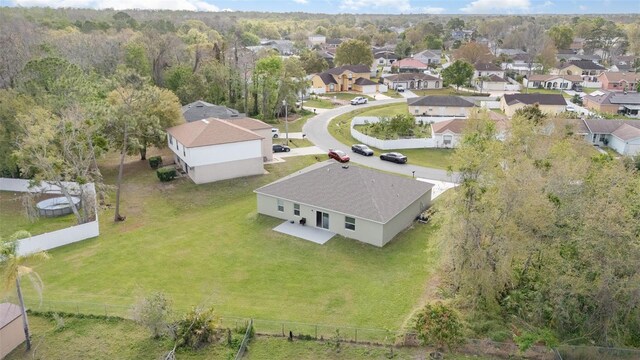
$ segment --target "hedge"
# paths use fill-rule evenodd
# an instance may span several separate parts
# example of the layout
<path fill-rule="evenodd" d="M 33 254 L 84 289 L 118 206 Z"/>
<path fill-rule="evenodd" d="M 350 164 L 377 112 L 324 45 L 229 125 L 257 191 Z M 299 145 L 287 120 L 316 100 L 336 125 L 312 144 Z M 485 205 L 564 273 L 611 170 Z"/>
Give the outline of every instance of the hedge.
<path fill-rule="evenodd" d="M 178 175 L 174 166 L 167 166 L 165 167 L 159 168 L 157 171 L 157 175 L 161 182 L 167 182 L 172 180 Z"/>
<path fill-rule="evenodd" d="M 149 164 L 152 169 L 158 169 L 161 164 L 162 166 L 162 157 L 160 156 L 154 156 L 149 158 Z"/>

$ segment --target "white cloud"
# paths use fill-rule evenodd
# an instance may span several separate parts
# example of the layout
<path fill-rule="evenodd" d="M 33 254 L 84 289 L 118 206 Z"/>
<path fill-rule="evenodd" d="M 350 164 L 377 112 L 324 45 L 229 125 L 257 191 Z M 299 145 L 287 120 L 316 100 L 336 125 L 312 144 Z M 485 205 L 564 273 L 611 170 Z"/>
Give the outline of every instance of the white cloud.
<path fill-rule="evenodd" d="M 530 6 L 530 0 L 476 0 L 471 2 L 466 6 L 460 9 L 462 12 L 475 14 L 482 13 L 494 13 L 507 12 L 507 13 L 527 10 Z"/>
<path fill-rule="evenodd" d="M 444 13 L 447 9 L 440 7 L 417 7 L 419 8 L 415 8 L 411 9 L 414 10 L 411 12 L 416 12 L 430 14 L 440 14 Z"/>
<path fill-rule="evenodd" d="M 343 0 L 339 8 L 350 10 L 359 11 L 364 13 L 371 12 L 372 9 L 381 8 L 393 8 L 398 10 L 401 12 L 409 12 L 412 8 L 409 0 Z"/>
<path fill-rule="evenodd" d="M 296 3 L 301 4 L 307 4 L 308 2 L 308 0 L 292 0 Z"/>
<path fill-rule="evenodd" d="M 86 8 L 112 8 L 117 10 L 128 9 L 158 9 L 179 10 L 202 11 L 221 11 L 218 7 L 212 4 L 202 0 L 103 0 L 99 1 L 93 0 L 16 0 L 16 5 L 28 7 L 34 6 L 59 8 L 63 7 Z"/>
<path fill-rule="evenodd" d="M 589 8 L 587 6 L 581 5 L 580 4 L 579 8 L 581 11 L 585 11 Z"/>
<path fill-rule="evenodd" d="M 546 1 L 542 6 L 545 7 L 549 7 L 554 5 L 554 3 L 550 1 Z"/>

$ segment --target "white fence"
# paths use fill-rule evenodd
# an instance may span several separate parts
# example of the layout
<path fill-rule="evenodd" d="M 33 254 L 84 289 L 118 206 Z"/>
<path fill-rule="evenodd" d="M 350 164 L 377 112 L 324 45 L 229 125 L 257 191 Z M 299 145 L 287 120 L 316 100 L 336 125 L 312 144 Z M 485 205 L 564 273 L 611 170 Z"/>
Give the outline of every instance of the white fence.
<path fill-rule="evenodd" d="M 95 220 L 90 222 L 43 234 L 32 236 L 31 238 L 19 240 L 18 249 L 18 253 L 22 255 L 43 250 L 48 250 L 87 239 L 99 236 L 99 222 L 97 209 L 95 209 Z M 22 179 L 0 178 L 0 191 L 27 192 L 44 192 L 57 194 L 61 194 L 60 187 L 46 183 L 42 183 L 40 187 L 29 188 L 30 181 Z M 92 203 L 96 203 L 95 198 L 96 194 L 94 184 L 90 183 L 83 186 L 85 191 L 94 198 Z M 63 183 L 71 189 L 78 189 L 79 185 L 75 183 Z"/>
<path fill-rule="evenodd" d="M 436 147 L 435 139 L 429 138 L 400 139 L 392 140 L 384 140 L 375 138 L 361 133 L 354 128 L 355 125 L 364 125 L 368 123 L 374 123 L 381 120 L 377 117 L 354 117 L 351 123 L 351 135 L 360 142 L 364 144 L 384 150 L 399 149 L 428 148 Z"/>

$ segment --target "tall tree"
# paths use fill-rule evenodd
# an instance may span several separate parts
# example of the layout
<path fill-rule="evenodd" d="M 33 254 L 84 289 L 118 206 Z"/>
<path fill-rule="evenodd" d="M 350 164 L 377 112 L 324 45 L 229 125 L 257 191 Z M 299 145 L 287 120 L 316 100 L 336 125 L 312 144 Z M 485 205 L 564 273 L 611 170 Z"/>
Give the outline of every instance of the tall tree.
<path fill-rule="evenodd" d="M 470 42 L 463 45 L 455 51 L 453 55 L 456 60 L 465 60 L 472 64 L 478 62 L 492 62 L 495 58 L 487 46 L 485 45 L 474 42 Z"/>
<path fill-rule="evenodd" d="M 42 296 L 43 283 L 39 275 L 33 269 L 30 264 L 49 258 L 46 252 L 40 252 L 23 255 L 19 255 L 18 240 L 30 237 L 29 233 L 25 231 L 20 231 L 15 233 L 6 240 L 0 239 L 0 274 L 6 290 L 10 289 L 15 283 L 19 303 L 21 310 L 27 352 L 31 349 L 31 340 L 27 315 L 21 288 L 21 278 L 26 275 L 40 296 Z"/>
<path fill-rule="evenodd" d="M 262 119 L 264 120 L 272 118 L 274 112 L 270 111 L 278 106 L 277 100 L 278 94 L 278 83 L 282 71 L 283 65 L 282 59 L 279 56 L 273 55 L 261 59 L 256 62 L 256 67 L 254 73 L 257 81 L 253 84 L 256 89 L 256 93 L 260 95 L 261 110 Z"/>
<path fill-rule="evenodd" d="M 464 85 L 469 84 L 473 76 L 474 71 L 474 67 L 469 63 L 463 60 L 457 60 L 448 67 L 442 71 L 442 76 L 444 81 L 448 84 L 456 85 L 456 91 L 458 91 L 460 86 Z"/>
<path fill-rule="evenodd" d="M 351 39 L 353 40 L 348 40 L 340 44 L 336 50 L 336 54 L 334 60 L 335 66 L 350 65 L 362 65 L 371 66 L 373 63 L 373 56 L 370 45 L 362 41 Z"/>
<path fill-rule="evenodd" d="M 585 39 L 586 40 L 586 44 L 585 48 L 589 50 L 602 49 L 604 53 L 603 59 L 608 62 L 613 54 L 614 55 L 624 53 L 628 44 L 626 37 L 626 33 L 614 22 L 610 20 L 605 20 L 602 18 L 596 18 L 593 22 L 594 26 Z"/>
<path fill-rule="evenodd" d="M 307 74 L 319 73 L 324 71 L 328 69 L 328 65 L 325 59 L 320 56 L 317 52 L 309 50 L 304 50 L 300 55 L 300 60 L 304 69 Z"/>
<path fill-rule="evenodd" d="M 558 49 L 568 49 L 573 41 L 574 34 L 572 28 L 568 26 L 564 25 L 559 25 L 551 27 L 548 31 L 548 36 L 553 40 L 555 44 Z"/>

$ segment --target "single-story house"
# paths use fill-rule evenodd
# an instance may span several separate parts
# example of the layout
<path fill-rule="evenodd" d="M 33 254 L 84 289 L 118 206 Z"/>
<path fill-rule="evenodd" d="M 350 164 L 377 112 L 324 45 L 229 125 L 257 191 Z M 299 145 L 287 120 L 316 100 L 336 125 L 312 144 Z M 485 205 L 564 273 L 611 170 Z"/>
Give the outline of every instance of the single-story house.
<path fill-rule="evenodd" d="M 492 74 L 488 75 L 485 75 L 479 78 L 476 78 L 475 81 L 476 88 L 482 92 L 487 91 L 503 91 L 507 90 L 507 87 L 510 83 L 502 77 Z M 519 90 L 519 86 L 517 89 Z"/>
<path fill-rule="evenodd" d="M 454 148 L 458 146 L 462 138 L 463 132 L 467 124 L 468 119 L 453 119 L 431 124 L 432 136 L 438 148 Z M 488 115 L 491 120 L 495 121 L 499 139 L 503 139 L 507 125 L 507 117 L 492 111 L 488 111 Z"/>
<path fill-rule="evenodd" d="M 578 75 L 582 76 L 583 81 L 588 82 L 597 82 L 597 76 L 606 70 L 604 67 L 592 61 L 586 60 L 580 60 L 576 61 L 572 61 L 566 62 L 557 67 L 558 68 L 551 69 L 551 74 L 556 75 Z"/>
<path fill-rule="evenodd" d="M 608 146 L 620 154 L 633 156 L 640 154 L 640 120 L 620 120 L 598 119 L 584 119 L 584 123 L 588 131 L 585 139 L 592 144 L 602 146 Z"/>
<path fill-rule="evenodd" d="M 391 66 L 398 58 L 398 57 L 393 51 L 385 50 L 382 50 L 374 52 L 374 62 L 376 66 Z"/>
<path fill-rule="evenodd" d="M 255 190 L 257 197 L 257 209 L 258 213 L 299 223 L 303 219 L 304 225 L 327 230 L 334 233 L 379 247 L 383 246 L 414 222 L 417 216 L 431 206 L 432 184 L 352 164 L 346 165 L 331 161 L 314 165 Z"/>
<path fill-rule="evenodd" d="M 601 73 L 598 77 L 598 81 L 602 84 L 601 88 L 604 90 L 617 91 L 637 91 L 637 86 L 640 81 L 640 74 L 632 72 L 614 72 L 608 71 Z"/>
<path fill-rule="evenodd" d="M 25 341 L 25 334 L 23 328 L 23 322 L 21 310 L 19 306 L 11 303 L 0 303 L 0 359 L 3 359 L 17 347 Z"/>
<path fill-rule="evenodd" d="M 471 109 L 476 106 L 473 102 L 464 99 L 464 98 L 456 96 L 422 96 L 424 97 L 409 98 L 407 101 L 409 112 L 414 115 L 429 116 L 465 117 L 468 117 Z"/>
<path fill-rule="evenodd" d="M 582 77 L 578 75 L 543 75 L 533 74 L 529 79 L 525 78 L 523 80 L 524 87 L 531 88 L 558 89 L 572 89 L 574 85 L 582 83 Z"/>
<path fill-rule="evenodd" d="M 423 71 L 428 70 L 428 65 L 422 62 L 412 58 L 405 58 L 397 61 L 392 65 L 392 69 L 396 69 L 398 73 L 414 72 L 418 73 Z"/>
<path fill-rule="evenodd" d="M 617 92 L 601 90 L 597 90 L 587 95 L 583 98 L 584 107 L 600 112 L 612 114 L 618 114 L 633 117 L 640 117 L 640 93 L 636 92 Z"/>
<path fill-rule="evenodd" d="M 324 72 L 313 75 L 311 79 L 311 88 L 308 92 L 315 92 L 316 94 L 320 94 L 333 92 L 354 91 L 360 91 L 361 85 L 369 85 L 371 84 L 361 82 L 356 84 L 357 80 L 362 78 L 370 81 L 371 74 L 371 70 L 368 66 L 362 65 L 345 65 L 343 66 L 330 69 Z"/>
<path fill-rule="evenodd" d="M 423 63 L 428 65 L 431 64 L 436 64 L 434 65 L 440 64 L 441 60 L 442 52 L 441 50 L 424 50 L 414 55 L 413 58 Z"/>
<path fill-rule="evenodd" d="M 213 118 L 224 119 L 240 118 L 245 116 L 245 114 L 241 113 L 234 109 L 223 106 L 212 104 L 201 100 L 188 104 L 181 107 L 183 116 L 187 122 L 197 121 L 213 117 Z"/>
<path fill-rule="evenodd" d="M 267 154 L 271 154 L 271 148 L 265 155 L 263 141 L 271 141 L 271 135 L 264 137 L 233 122 L 235 121 L 210 118 L 183 124 L 167 129 L 168 146 L 174 154 L 175 163 L 197 184 L 247 176 L 264 174 L 263 162 L 267 160 Z"/>
<path fill-rule="evenodd" d="M 567 102 L 561 94 L 544 94 L 532 93 L 530 94 L 505 94 L 500 101 L 501 110 L 509 117 L 513 116 L 517 110 L 526 106 L 531 105 L 538 104 L 541 111 L 548 114 L 558 114 L 566 111 Z"/>
<path fill-rule="evenodd" d="M 398 86 L 402 85 L 406 89 L 442 89 L 442 80 L 439 78 L 421 73 L 403 73 L 401 74 L 390 75 L 382 78 L 383 83 L 388 86 L 389 89 L 397 89 Z"/>
<path fill-rule="evenodd" d="M 504 79 L 505 75 L 505 71 L 501 68 L 491 63 L 486 63 L 478 62 L 474 64 L 474 70 L 473 79 L 484 76 L 488 76 L 493 75 Z"/>

